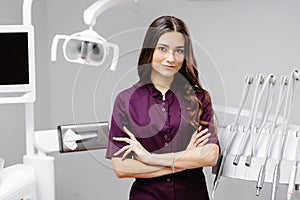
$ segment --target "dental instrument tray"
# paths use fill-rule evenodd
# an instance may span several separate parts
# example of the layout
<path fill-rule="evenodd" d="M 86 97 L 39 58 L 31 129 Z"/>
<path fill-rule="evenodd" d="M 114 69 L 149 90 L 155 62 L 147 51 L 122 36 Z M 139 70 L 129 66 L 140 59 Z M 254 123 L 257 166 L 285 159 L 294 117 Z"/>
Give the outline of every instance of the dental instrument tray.
<path fill-rule="evenodd" d="M 109 122 L 95 122 L 93 123 L 70 124 L 66 125 L 60 125 L 57 127 L 59 136 L 59 142 L 60 152 L 63 153 L 79 151 L 83 151 L 100 149 L 104 149 L 107 147 L 109 130 Z"/>

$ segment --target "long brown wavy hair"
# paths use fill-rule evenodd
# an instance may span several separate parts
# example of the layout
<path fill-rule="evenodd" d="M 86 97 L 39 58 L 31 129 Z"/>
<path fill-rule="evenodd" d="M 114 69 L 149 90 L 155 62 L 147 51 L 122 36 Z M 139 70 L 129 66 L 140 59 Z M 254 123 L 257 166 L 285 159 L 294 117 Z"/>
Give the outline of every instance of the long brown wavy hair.
<path fill-rule="evenodd" d="M 176 84 L 176 87 L 181 87 L 183 94 L 184 98 L 191 102 L 191 106 L 189 109 L 191 114 L 191 118 L 190 123 L 194 126 L 198 128 L 200 124 L 205 125 L 211 124 L 208 122 L 204 122 L 200 120 L 201 115 L 203 111 L 203 106 L 200 100 L 195 96 L 195 92 L 204 92 L 206 96 L 210 94 L 201 86 L 199 79 L 199 74 L 197 69 L 197 65 L 193 50 L 192 42 L 190 37 L 190 33 L 185 23 L 181 20 L 173 16 L 161 16 L 152 22 L 148 28 L 145 36 L 142 48 L 140 54 L 138 62 L 138 69 L 139 83 L 147 83 L 151 82 L 151 73 L 152 69 L 151 65 L 154 51 L 160 36 L 164 34 L 164 33 L 176 31 L 183 34 L 185 42 L 184 55 L 184 60 L 181 68 L 175 76 L 174 80 L 172 84 Z M 196 112 L 199 106 L 199 111 L 196 117 Z M 186 79 L 182 85 L 182 78 Z"/>

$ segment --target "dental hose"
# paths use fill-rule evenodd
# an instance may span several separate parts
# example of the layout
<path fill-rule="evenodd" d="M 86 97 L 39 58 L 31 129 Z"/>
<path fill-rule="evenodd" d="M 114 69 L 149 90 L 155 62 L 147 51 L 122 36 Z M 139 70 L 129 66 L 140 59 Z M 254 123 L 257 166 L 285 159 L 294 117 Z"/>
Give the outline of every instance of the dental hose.
<path fill-rule="evenodd" d="M 263 111 L 264 115 L 262 118 L 262 120 L 259 126 L 258 133 L 257 132 L 257 137 L 254 148 L 256 148 L 256 147 L 258 140 L 259 139 L 262 132 L 263 131 L 269 117 L 269 115 L 271 110 L 272 104 L 273 106 L 274 94 L 274 89 L 275 81 L 273 85 L 272 83 L 271 91 L 269 95 L 268 93 L 268 99 L 266 101 L 267 104 L 269 97 L 271 97 L 270 103 L 265 105 L 266 109 Z"/>
<path fill-rule="evenodd" d="M 298 139 L 296 150 L 295 159 L 296 160 L 291 169 L 290 177 L 288 186 L 287 195 L 287 200 L 291 200 L 293 194 L 295 182 L 297 171 L 298 165 L 300 158 L 300 139 L 299 130 L 297 130 L 296 137 L 297 135 Z M 300 77 L 299 77 L 300 75 L 298 71 L 296 70 L 294 70 L 294 80 L 299 81 Z M 293 89 L 295 90 L 294 87 Z"/>
<path fill-rule="evenodd" d="M 262 74 L 259 74 L 257 80 L 257 82 L 255 88 L 253 99 L 250 112 L 248 123 L 246 127 L 245 132 L 242 138 L 242 140 L 240 144 L 238 149 L 238 153 L 235 155 L 233 163 L 234 165 L 238 165 L 240 158 L 241 155 L 244 150 L 246 141 L 247 141 L 249 135 L 248 133 L 250 132 L 251 128 L 255 128 L 251 126 L 253 118 L 254 108 L 257 100 L 257 96 L 259 88 L 263 83 L 264 82 Z"/>
<path fill-rule="evenodd" d="M 267 79 L 263 85 L 254 108 L 254 112 L 251 127 L 252 127 L 250 133 L 250 140 L 251 144 L 247 154 L 245 165 L 249 167 L 251 164 L 252 157 L 254 154 L 255 148 L 258 141 L 258 139 L 261 133 L 269 115 L 272 105 L 273 102 L 274 86 L 276 82 L 274 74 L 270 74 L 267 78 Z M 266 100 L 266 105 L 267 105 L 264 110 L 261 122 L 256 140 L 255 139 L 255 124 L 257 116 L 258 110 L 263 94 L 265 91 L 268 86 L 268 92 Z M 267 103 L 269 100 L 270 99 L 268 106 Z"/>
<path fill-rule="evenodd" d="M 291 200 L 293 194 L 295 182 L 297 171 L 298 165 L 300 158 L 300 139 L 299 130 L 297 131 L 298 139 L 297 146 L 296 150 L 295 159 L 296 160 L 291 169 L 290 177 L 288 186 L 287 195 L 287 200 Z"/>
<path fill-rule="evenodd" d="M 256 186 L 257 192 L 256 191 L 256 196 L 259 196 L 260 192 L 261 188 L 262 189 L 265 179 L 266 167 L 267 161 L 270 155 L 270 149 L 272 137 L 274 132 L 277 125 L 277 123 L 283 103 L 283 97 L 284 97 L 286 92 L 287 82 L 288 81 L 286 76 L 282 77 L 282 78 L 280 87 L 278 103 L 277 104 L 275 113 L 275 117 L 272 124 L 271 128 L 268 134 L 267 140 L 267 144 L 265 150 L 264 160 L 262 165 L 261 165 L 260 169 Z"/>
<path fill-rule="evenodd" d="M 285 103 L 283 122 L 282 130 L 283 138 L 281 145 L 281 147 L 279 153 L 279 158 L 275 166 L 273 177 L 272 191 L 271 200 L 275 200 L 276 199 L 276 195 L 278 188 L 280 176 L 280 165 L 283 158 L 283 154 L 286 143 L 289 125 L 290 120 L 291 116 L 291 108 L 293 104 L 294 100 L 295 92 L 295 81 L 300 79 L 297 77 L 298 71 L 294 70 L 291 74 L 289 78 L 287 96 Z"/>
<path fill-rule="evenodd" d="M 231 128 L 230 129 L 230 137 L 226 144 L 225 148 L 223 152 L 220 156 L 220 166 L 219 166 L 215 176 L 213 188 L 212 193 L 212 199 L 214 199 L 216 189 L 217 189 L 220 179 L 221 176 L 223 171 L 224 165 L 228 152 L 233 141 L 235 136 L 236 131 L 237 133 L 239 119 L 241 112 L 245 104 L 249 91 L 250 87 L 253 82 L 253 77 L 249 75 L 246 76 L 245 84 L 243 90 L 242 97 L 240 103 L 240 105 L 233 124 Z"/>

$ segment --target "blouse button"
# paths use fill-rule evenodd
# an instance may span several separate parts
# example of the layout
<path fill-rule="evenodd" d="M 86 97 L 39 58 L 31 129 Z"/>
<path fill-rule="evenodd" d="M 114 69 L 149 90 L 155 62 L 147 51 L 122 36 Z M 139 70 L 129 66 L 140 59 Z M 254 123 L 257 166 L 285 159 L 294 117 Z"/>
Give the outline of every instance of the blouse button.
<path fill-rule="evenodd" d="M 162 105 L 165 105 L 165 102 L 162 102 Z"/>
<path fill-rule="evenodd" d="M 168 145 L 168 143 L 163 144 L 165 145 L 166 148 Z"/>
<path fill-rule="evenodd" d="M 165 136 L 164 134 L 164 139 L 169 140 L 170 139 L 170 135 L 166 134 Z"/>
<path fill-rule="evenodd" d="M 165 112 L 167 110 L 164 108 L 162 108 L 162 111 Z"/>
<path fill-rule="evenodd" d="M 171 178 L 167 178 L 166 180 L 167 182 L 171 182 Z"/>

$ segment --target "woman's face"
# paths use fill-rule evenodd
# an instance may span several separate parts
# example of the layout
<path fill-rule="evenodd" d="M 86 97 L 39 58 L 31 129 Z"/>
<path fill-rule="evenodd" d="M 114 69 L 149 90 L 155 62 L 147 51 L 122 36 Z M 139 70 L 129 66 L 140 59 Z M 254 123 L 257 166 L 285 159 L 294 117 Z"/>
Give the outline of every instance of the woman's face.
<path fill-rule="evenodd" d="M 152 76 L 154 72 L 154 74 L 162 76 L 169 78 L 174 76 L 180 69 L 183 63 L 184 59 L 184 55 L 185 41 L 182 33 L 180 33 L 175 31 L 173 32 L 168 32 L 161 35 L 158 41 L 153 54 L 152 63 Z"/>

